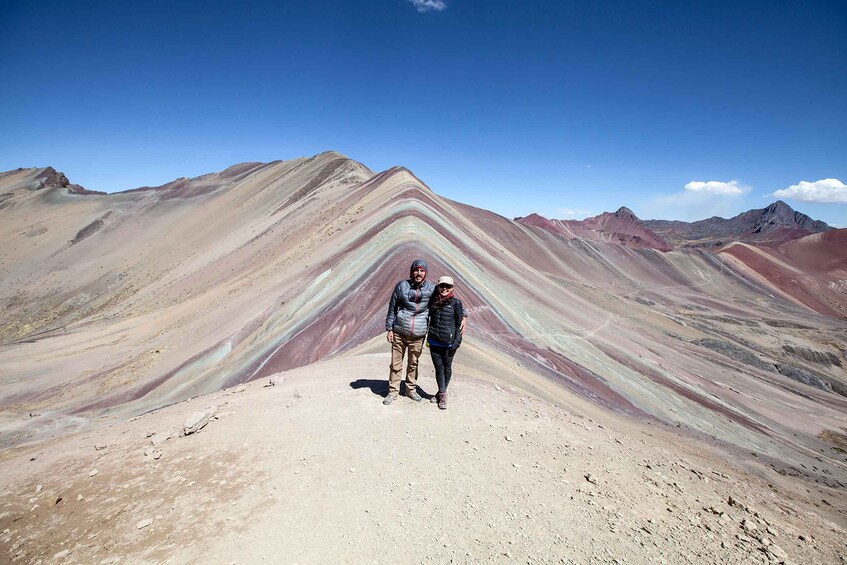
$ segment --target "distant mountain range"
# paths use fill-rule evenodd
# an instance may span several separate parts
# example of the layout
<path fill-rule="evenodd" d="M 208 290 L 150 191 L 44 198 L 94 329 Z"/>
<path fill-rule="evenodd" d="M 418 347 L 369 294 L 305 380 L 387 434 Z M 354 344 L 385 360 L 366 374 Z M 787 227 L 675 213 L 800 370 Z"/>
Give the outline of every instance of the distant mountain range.
<path fill-rule="evenodd" d="M 583 220 L 550 220 L 536 214 L 514 220 L 524 225 L 537 227 L 571 238 L 579 238 L 610 242 L 630 247 L 651 248 L 663 251 L 669 251 L 677 247 L 719 248 L 732 242 L 753 243 L 761 245 L 777 245 L 809 235 L 835 229 L 824 222 L 815 220 L 793 209 L 783 201 L 777 201 L 765 208 L 750 210 L 729 219 L 715 217 L 693 222 L 658 220 L 641 220 L 628 208 L 622 207 L 612 214 L 608 212 Z"/>

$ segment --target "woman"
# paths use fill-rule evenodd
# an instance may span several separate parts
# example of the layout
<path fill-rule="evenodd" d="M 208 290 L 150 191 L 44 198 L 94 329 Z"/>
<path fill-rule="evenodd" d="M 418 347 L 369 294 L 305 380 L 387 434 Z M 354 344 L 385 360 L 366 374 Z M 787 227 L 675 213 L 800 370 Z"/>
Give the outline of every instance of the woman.
<path fill-rule="evenodd" d="M 447 390 L 452 374 L 452 364 L 454 355 L 461 343 L 465 324 L 465 316 L 462 303 L 453 293 L 454 282 L 450 276 L 442 276 L 438 281 L 435 293 L 429 301 L 429 329 L 427 339 L 436 373 L 438 392 L 433 400 L 438 403 L 438 408 L 443 410 L 447 409 Z"/>

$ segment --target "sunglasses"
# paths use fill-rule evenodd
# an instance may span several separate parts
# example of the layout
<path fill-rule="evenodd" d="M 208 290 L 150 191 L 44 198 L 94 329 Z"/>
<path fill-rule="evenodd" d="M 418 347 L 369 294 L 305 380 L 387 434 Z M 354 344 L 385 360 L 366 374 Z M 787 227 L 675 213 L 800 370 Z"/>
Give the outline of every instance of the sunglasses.
<path fill-rule="evenodd" d="M 449 290 L 453 288 L 453 286 L 451 285 L 442 284 L 438 285 L 438 288 L 441 289 Z"/>

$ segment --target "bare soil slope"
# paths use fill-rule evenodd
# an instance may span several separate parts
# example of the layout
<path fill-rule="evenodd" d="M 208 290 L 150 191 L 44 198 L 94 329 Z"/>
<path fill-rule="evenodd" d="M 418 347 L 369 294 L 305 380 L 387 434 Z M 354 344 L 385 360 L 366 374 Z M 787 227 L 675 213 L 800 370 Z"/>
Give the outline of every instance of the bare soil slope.
<path fill-rule="evenodd" d="M 787 298 L 823 314 L 838 317 L 847 317 L 847 233 L 847 229 L 839 229 L 807 236 L 776 247 L 760 247 L 734 243 L 721 250 L 721 253 L 732 257 L 751 272 L 752 276 L 758 277 L 773 289 Z"/>
<path fill-rule="evenodd" d="M 581 400 L 568 407 L 555 406 L 502 383 L 471 377 L 461 351 L 448 411 L 402 398 L 387 408 L 381 404 L 388 353 L 364 353 L 299 369 L 193 400 L 92 432 L 20 450 L 0 463 L 4 479 L 0 517 L 2 559 L 18 563 L 327 563 L 514 562 L 739 563 L 839 563 L 845 554 L 844 492 L 819 485 L 803 485 L 752 460 L 742 468 L 727 461 L 721 448 L 694 441 L 657 423 L 616 417 Z M 216 416 L 197 433 L 179 436 L 186 418 L 214 406 Z M 421 374 L 423 391 L 435 390 L 431 370 Z"/>

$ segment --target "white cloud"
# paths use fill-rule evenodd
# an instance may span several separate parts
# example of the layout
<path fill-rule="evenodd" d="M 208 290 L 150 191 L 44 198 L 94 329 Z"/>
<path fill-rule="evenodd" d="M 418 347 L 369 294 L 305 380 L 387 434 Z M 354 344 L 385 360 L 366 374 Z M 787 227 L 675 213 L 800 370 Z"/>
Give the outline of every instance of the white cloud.
<path fill-rule="evenodd" d="M 421 13 L 429 11 L 442 11 L 447 8 L 447 3 L 443 0 L 407 0 Z"/>
<path fill-rule="evenodd" d="M 688 193 L 698 194 L 721 195 L 742 195 L 746 190 L 740 186 L 736 180 L 727 182 L 719 181 L 692 181 L 683 186 Z"/>
<path fill-rule="evenodd" d="M 561 219 L 573 219 L 578 218 L 583 219 L 589 216 L 590 212 L 586 210 L 580 209 L 560 208 L 556 210 L 558 214 L 561 215 Z"/>
<path fill-rule="evenodd" d="M 691 181 L 684 185 L 684 190 L 675 193 L 657 196 L 653 198 L 646 214 L 640 217 L 651 219 L 678 219 L 688 221 L 694 221 L 713 216 L 729 217 L 736 212 L 737 206 L 743 204 L 752 187 L 745 185 L 738 180 L 718 181 Z"/>
<path fill-rule="evenodd" d="M 801 181 L 797 184 L 784 189 L 778 190 L 766 196 L 772 197 L 792 199 L 807 202 L 830 203 L 847 203 L 847 186 L 838 179 L 829 178 L 813 182 Z"/>

